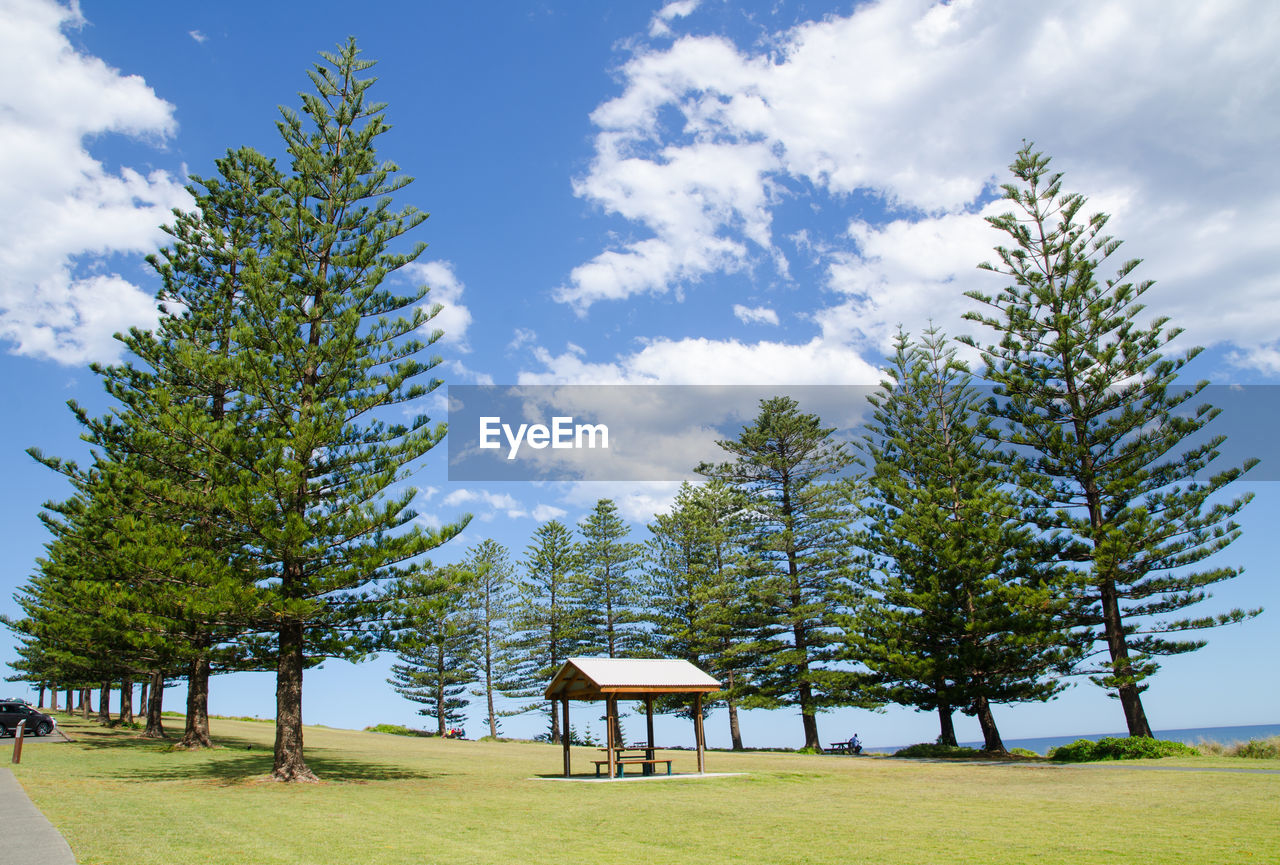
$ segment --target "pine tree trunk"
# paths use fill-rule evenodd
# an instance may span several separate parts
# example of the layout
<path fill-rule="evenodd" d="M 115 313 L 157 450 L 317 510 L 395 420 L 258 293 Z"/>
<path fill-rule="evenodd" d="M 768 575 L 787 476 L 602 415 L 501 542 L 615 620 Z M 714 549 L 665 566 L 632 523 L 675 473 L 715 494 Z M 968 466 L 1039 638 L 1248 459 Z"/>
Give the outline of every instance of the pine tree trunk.
<path fill-rule="evenodd" d="M 992 713 L 988 699 L 984 696 L 979 696 L 976 701 L 976 713 L 984 738 L 984 751 L 991 753 L 1002 754 L 1007 753 L 1002 741 Z"/>
<path fill-rule="evenodd" d="M 73 708 L 74 690 L 69 687 L 66 690 L 66 710 L 68 714 L 73 713 Z"/>
<path fill-rule="evenodd" d="M 191 749 L 210 748 L 211 744 L 209 732 L 208 701 L 210 666 L 207 654 L 201 652 L 191 663 L 188 675 L 188 683 L 185 730 L 178 747 Z"/>
<path fill-rule="evenodd" d="M 42 681 L 40 684 L 39 682 L 38 701 L 37 707 L 42 709 L 44 708 L 45 692 L 45 685 Z"/>
<path fill-rule="evenodd" d="M 623 731 L 620 718 L 620 711 L 616 710 L 612 718 L 614 740 L 620 748 L 624 745 L 623 735 Z"/>
<path fill-rule="evenodd" d="M 938 744 L 954 747 L 957 745 L 952 716 L 953 709 L 950 705 L 944 702 L 939 702 L 938 706 L 938 710 L 940 725 L 940 734 L 938 738 Z"/>
<path fill-rule="evenodd" d="M 138 704 L 139 710 L 144 716 L 148 710 L 149 702 L 149 679 L 145 679 L 140 683 L 139 696 L 139 700 Z"/>
<path fill-rule="evenodd" d="M 119 719 L 121 724 L 130 724 L 134 722 L 132 705 L 133 689 L 133 683 L 131 677 L 126 677 L 122 679 L 120 688 L 121 698 L 120 712 Z"/>
<path fill-rule="evenodd" d="M 81 689 L 80 696 L 80 708 L 82 712 L 82 718 L 87 721 L 92 713 L 92 691 L 87 687 Z"/>
<path fill-rule="evenodd" d="M 149 690 L 146 705 L 146 725 L 142 736 L 146 738 L 168 738 L 162 723 L 164 680 L 163 672 L 153 671 L 150 675 Z"/>
<path fill-rule="evenodd" d="M 101 685 L 99 696 L 99 701 L 98 722 L 102 725 L 108 725 L 111 719 L 109 709 L 111 686 L 110 681 L 104 681 Z"/>
<path fill-rule="evenodd" d="M 562 734 L 560 729 L 559 714 L 556 710 L 556 706 L 553 700 L 550 705 L 551 707 L 550 713 L 551 723 L 551 742 L 554 744 L 562 744 Z"/>
<path fill-rule="evenodd" d="M 822 752 L 819 740 L 815 714 L 810 713 L 802 715 L 803 724 L 805 739 L 805 747 L 816 752 Z"/>
<path fill-rule="evenodd" d="M 1105 578 L 1100 585 L 1104 631 L 1114 674 L 1123 678 L 1130 676 L 1131 668 L 1114 581 Z M 1135 682 L 1130 681 L 1121 683 L 1117 690 L 1125 716 L 1129 735 L 1152 738 L 1152 733 L 1143 708 L 1139 688 Z"/>
<path fill-rule="evenodd" d="M 493 695 L 493 689 L 491 681 L 486 684 L 487 700 L 487 706 L 490 735 L 493 739 L 498 739 L 498 730 Z"/>
<path fill-rule="evenodd" d="M 447 733 L 447 720 L 446 699 L 444 683 L 443 647 L 440 651 L 441 658 L 436 671 L 436 709 L 438 729 L 438 735 L 443 739 Z"/>
<path fill-rule="evenodd" d="M 737 706 L 733 699 L 727 699 L 727 701 L 732 750 L 739 751 L 744 750 L 739 723 Z"/>
<path fill-rule="evenodd" d="M 56 685 L 50 686 L 51 707 L 51 711 L 58 712 L 58 694 Z"/>
<path fill-rule="evenodd" d="M 304 663 L 303 650 L 303 625 L 298 622 L 290 622 L 281 626 L 278 633 L 279 647 L 277 670 L 277 714 L 272 779 L 285 782 L 317 782 L 317 778 L 304 762 L 302 719 L 302 692 Z"/>

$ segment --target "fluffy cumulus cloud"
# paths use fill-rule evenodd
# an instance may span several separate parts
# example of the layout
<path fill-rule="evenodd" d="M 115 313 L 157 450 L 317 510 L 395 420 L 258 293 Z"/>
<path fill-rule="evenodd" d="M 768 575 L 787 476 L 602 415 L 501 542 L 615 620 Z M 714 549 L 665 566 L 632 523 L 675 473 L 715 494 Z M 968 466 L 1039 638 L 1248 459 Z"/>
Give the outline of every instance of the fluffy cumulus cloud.
<path fill-rule="evenodd" d="M 477 519 L 483 522 L 489 522 L 500 516 L 510 519 L 531 518 L 539 522 L 562 517 L 566 511 L 553 505 L 539 503 L 530 508 L 508 493 L 495 493 L 490 491 L 461 488 L 448 493 L 440 503 L 446 507 L 461 507 L 474 511 Z M 431 518 L 430 523 L 439 525 L 439 518 Z"/>
<path fill-rule="evenodd" d="M 708 277 L 772 267 L 785 279 L 784 245 L 773 234 L 778 208 L 790 198 L 807 195 L 817 210 L 849 213 L 838 230 L 807 229 L 833 292 L 815 315 L 824 346 L 884 347 L 898 323 L 917 330 L 930 318 L 950 332 L 972 329 L 960 322 L 965 288 L 994 289 L 993 277 L 972 270 L 1000 239 L 981 217 L 1003 209 L 990 201 L 1022 139 L 1032 139 L 1066 174 L 1066 188 L 1090 195 L 1090 208 L 1112 212 L 1111 232 L 1127 241 L 1122 254 L 1147 260 L 1138 275 L 1160 281 L 1147 299 L 1152 311 L 1173 316 L 1199 343 L 1234 342 L 1241 362 L 1265 369 L 1280 312 L 1274 237 L 1280 213 L 1280 165 L 1271 152 L 1280 136 L 1280 5 L 1254 0 L 1142 0 L 1013 5 L 992 0 L 884 0 L 857 5 L 851 14 L 798 24 L 745 47 L 719 34 L 698 35 L 696 8 L 655 18 L 661 41 L 638 47 L 621 70 L 622 92 L 591 115 L 598 131 L 594 159 L 575 187 L 579 195 L 633 225 L 635 233 L 573 270 L 556 296 L 581 312 L 598 302 L 694 287 Z M 880 201 L 886 216 L 865 221 L 850 202 Z M 621 366 L 656 359 L 663 346 L 649 346 Z M 1205 304 L 1228 291 L 1232 302 Z"/>
<path fill-rule="evenodd" d="M 455 273 L 453 264 L 449 261 L 437 260 L 426 262 L 415 262 L 403 267 L 402 276 L 416 283 L 422 283 L 430 287 L 425 301 L 428 308 L 439 307 L 428 327 L 442 331 L 441 343 L 452 346 L 461 351 L 469 351 L 466 337 L 472 318 L 470 311 L 461 301 L 466 287 Z"/>
<path fill-rule="evenodd" d="M 653 37 L 671 36 L 670 22 L 678 18 L 688 17 L 699 5 L 699 0 L 675 0 L 663 6 L 654 16 L 651 22 L 649 34 Z"/>
<path fill-rule="evenodd" d="M 844 384 L 853 385 L 876 384 L 881 374 L 851 346 L 819 336 L 802 345 L 768 341 L 753 343 L 702 338 L 654 339 L 638 351 L 607 361 L 593 363 L 571 349 L 557 355 L 539 346 L 533 354 L 541 368 L 520 372 L 518 384 L 632 384 L 695 385 Z"/>
<path fill-rule="evenodd" d="M 779 322 L 779 318 L 775 310 L 765 307 L 750 307 L 740 304 L 735 304 L 733 308 L 734 316 L 744 323 L 751 324 L 767 324 L 777 326 Z"/>
<path fill-rule="evenodd" d="M 157 144 L 175 131 L 172 106 L 158 97 L 142 79 L 110 68 L 99 59 L 75 51 L 63 31 L 82 24 L 78 11 L 40 0 L 0 0 L 0 155 L 0 300 L 0 336 L 15 353 L 71 364 L 115 359 L 120 351 L 111 334 L 133 326 L 154 324 L 157 312 L 151 296 L 102 264 L 110 253 L 144 253 L 154 250 L 164 237 L 157 227 L 169 218 L 171 208 L 191 206 L 180 179 L 160 170 L 145 175 L 127 167 L 112 172 L 89 152 L 88 141 L 110 132 Z"/>

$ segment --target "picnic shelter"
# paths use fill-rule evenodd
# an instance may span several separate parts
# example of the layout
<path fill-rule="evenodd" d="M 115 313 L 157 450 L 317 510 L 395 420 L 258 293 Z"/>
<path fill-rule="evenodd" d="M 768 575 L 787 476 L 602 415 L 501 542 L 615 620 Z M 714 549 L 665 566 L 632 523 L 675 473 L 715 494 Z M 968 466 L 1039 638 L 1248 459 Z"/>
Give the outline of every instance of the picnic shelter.
<path fill-rule="evenodd" d="M 605 701 L 606 727 L 605 760 L 596 762 L 598 768 L 607 764 L 608 778 L 615 778 L 629 764 L 643 764 L 649 772 L 660 762 L 666 762 L 670 772 L 670 762 L 654 760 L 653 700 L 660 695 L 692 694 L 694 702 L 694 723 L 698 773 L 705 773 L 702 708 L 702 695 L 722 689 L 720 683 L 688 661 L 672 659 L 621 659 L 598 657 L 568 658 L 544 692 L 546 699 L 561 702 L 564 777 L 570 776 L 569 705 L 571 700 Z M 627 755 L 624 743 L 616 741 L 618 702 L 623 701 L 644 701 L 647 721 L 647 745 L 643 757 Z"/>

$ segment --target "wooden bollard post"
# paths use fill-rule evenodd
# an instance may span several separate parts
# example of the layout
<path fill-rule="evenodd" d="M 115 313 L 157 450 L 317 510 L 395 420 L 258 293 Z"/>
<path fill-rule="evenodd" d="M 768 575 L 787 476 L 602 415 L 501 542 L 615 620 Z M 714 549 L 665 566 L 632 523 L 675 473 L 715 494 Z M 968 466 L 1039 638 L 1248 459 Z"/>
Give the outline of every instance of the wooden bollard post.
<path fill-rule="evenodd" d="M 19 722 L 14 734 L 15 739 L 13 748 L 12 763 L 17 764 L 21 762 L 24 729 L 25 727 L 25 720 Z"/>

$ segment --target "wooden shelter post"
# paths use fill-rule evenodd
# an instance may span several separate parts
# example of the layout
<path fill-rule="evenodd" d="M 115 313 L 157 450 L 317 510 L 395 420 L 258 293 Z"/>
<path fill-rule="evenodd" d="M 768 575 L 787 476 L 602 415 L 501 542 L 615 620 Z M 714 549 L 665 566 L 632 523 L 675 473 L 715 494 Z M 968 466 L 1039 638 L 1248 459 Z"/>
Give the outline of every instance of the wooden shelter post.
<path fill-rule="evenodd" d="M 616 740 L 615 732 L 616 728 L 615 723 L 617 709 L 616 698 L 609 696 L 606 700 L 606 739 L 608 770 L 608 776 L 611 780 L 616 777 L 617 759 L 617 748 L 619 744 Z"/>
<path fill-rule="evenodd" d="M 694 694 L 694 720 L 697 756 L 697 768 L 699 774 L 705 774 L 705 765 L 702 705 L 702 692 Z"/>
<path fill-rule="evenodd" d="M 569 777 L 571 773 L 570 753 L 571 739 L 569 732 L 569 699 L 566 695 L 562 701 L 562 733 L 564 773 L 564 777 Z"/>

